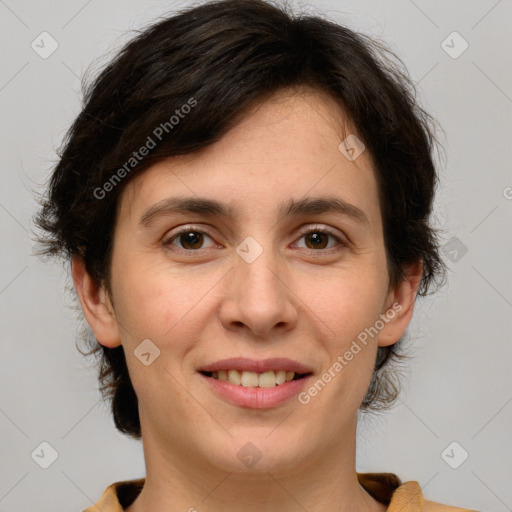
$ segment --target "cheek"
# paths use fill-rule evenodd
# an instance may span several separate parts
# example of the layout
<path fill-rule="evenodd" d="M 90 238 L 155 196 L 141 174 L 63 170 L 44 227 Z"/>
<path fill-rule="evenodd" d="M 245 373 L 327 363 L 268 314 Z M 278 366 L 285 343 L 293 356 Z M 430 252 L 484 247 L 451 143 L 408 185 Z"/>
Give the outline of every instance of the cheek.
<path fill-rule="evenodd" d="M 305 288 L 297 294 L 308 299 L 305 303 L 314 314 L 317 324 L 323 324 L 331 344 L 331 350 L 342 350 L 362 331 L 373 324 L 379 318 L 387 284 L 384 279 L 380 278 L 378 272 L 364 273 L 358 272 L 358 268 L 352 268 L 332 274 L 324 279 L 315 279 L 315 292 Z"/>
<path fill-rule="evenodd" d="M 211 277 L 205 282 L 198 278 L 191 279 L 190 273 L 173 271 L 155 266 L 150 260 L 133 258 L 130 262 L 121 259 L 117 261 L 116 274 L 112 276 L 113 287 L 116 293 L 116 316 L 121 327 L 121 337 L 131 380 L 139 398 L 141 407 L 148 406 L 151 411 L 145 410 L 146 414 L 158 416 L 159 412 L 182 408 L 180 413 L 182 421 L 188 410 L 195 411 L 191 399 L 180 384 L 184 380 L 181 365 L 205 328 L 201 320 L 205 318 L 204 306 L 200 300 L 213 286 Z M 150 353 L 148 366 L 144 364 L 144 360 L 139 358 L 143 351 L 138 348 L 143 346 Z"/>
<path fill-rule="evenodd" d="M 165 353 L 167 349 L 172 348 L 175 354 L 185 350 L 189 339 L 199 339 L 199 334 L 204 327 L 201 321 L 202 302 L 208 300 L 208 294 L 214 293 L 215 283 L 220 279 L 215 273 L 204 271 L 185 271 L 181 268 L 172 268 L 168 265 L 156 264 L 148 257 L 143 256 L 129 260 L 119 259 L 116 273 L 113 277 L 113 286 L 116 293 L 116 316 L 122 328 L 122 343 L 132 349 L 144 339 L 149 338 Z"/>
<path fill-rule="evenodd" d="M 374 367 L 377 350 L 377 338 L 371 336 L 375 333 L 369 329 L 379 320 L 386 282 L 380 278 L 378 272 L 362 275 L 354 267 L 350 272 L 338 273 L 337 277 L 324 281 L 321 294 L 310 294 L 310 307 L 314 314 L 315 322 L 322 330 L 322 334 L 317 333 L 321 340 L 326 357 L 323 362 L 321 379 L 329 381 L 328 390 L 317 403 L 317 413 L 324 409 L 341 418 L 349 410 L 356 411 L 366 392 Z"/>
<path fill-rule="evenodd" d="M 153 340 L 158 344 L 164 333 L 172 327 L 179 319 L 181 311 L 186 305 L 172 289 L 168 289 L 162 281 L 154 283 L 150 281 L 141 273 L 136 279 L 132 279 L 126 274 L 120 282 L 116 290 L 118 294 L 116 305 L 116 317 L 124 332 L 122 336 L 123 344 L 131 345 L 139 343 L 142 339 L 149 338 Z"/>

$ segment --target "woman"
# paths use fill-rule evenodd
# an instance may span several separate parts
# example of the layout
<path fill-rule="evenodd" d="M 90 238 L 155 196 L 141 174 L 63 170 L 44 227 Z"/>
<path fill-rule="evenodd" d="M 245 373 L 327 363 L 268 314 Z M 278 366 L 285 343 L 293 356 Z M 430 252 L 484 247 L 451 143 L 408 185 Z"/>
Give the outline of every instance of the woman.
<path fill-rule="evenodd" d="M 399 343 L 411 319 L 417 295 L 426 295 L 445 271 L 429 221 L 437 177 L 431 154 L 435 144 L 430 116 L 416 104 L 409 78 L 383 56 L 386 49 L 346 28 L 316 17 L 299 17 L 260 0 L 227 0 L 198 6 L 158 22 L 129 43 L 88 89 L 83 109 L 71 129 L 38 219 L 49 252 L 71 258 L 74 284 L 86 319 L 94 334 L 93 351 L 101 353 L 100 378 L 105 396 L 111 397 L 114 422 L 120 431 L 143 441 L 147 478 L 111 484 L 96 505 L 103 512 L 126 510 L 130 512 L 176 510 L 276 510 L 339 511 L 463 510 L 427 501 L 416 481 L 405 482 L 391 473 L 357 473 L 355 467 L 357 410 L 385 408 L 397 397 L 398 389 L 391 363 L 399 357 Z"/>

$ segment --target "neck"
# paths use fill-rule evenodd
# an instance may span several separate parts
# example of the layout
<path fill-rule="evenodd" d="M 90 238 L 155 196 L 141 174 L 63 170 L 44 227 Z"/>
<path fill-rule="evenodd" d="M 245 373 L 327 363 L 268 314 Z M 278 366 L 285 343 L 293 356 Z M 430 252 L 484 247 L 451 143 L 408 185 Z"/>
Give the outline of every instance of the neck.
<path fill-rule="evenodd" d="M 201 460 L 186 452 L 181 456 L 173 450 L 172 455 L 160 449 L 161 443 L 153 444 L 151 435 L 143 437 L 147 472 L 145 485 L 139 496 L 126 512 L 140 512 L 151 510 L 155 512 L 168 512 L 181 511 L 198 512 L 205 510 L 212 512 L 238 512 L 242 507 L 245 512 L 290 512 L 300 510 L 315 512 L 335 511 L 340 512 L 383 512 L 387 507 L 373 499 L 359 484 L 355 467 L 355 422 L 350 431 L 341 436 L 353 442 L 314 455 L 285 469 L 271 468 L 261 468 L 256 472 L 257 464 L 250 472 L 224 471 L 212 464 L 210 460 Z"/>

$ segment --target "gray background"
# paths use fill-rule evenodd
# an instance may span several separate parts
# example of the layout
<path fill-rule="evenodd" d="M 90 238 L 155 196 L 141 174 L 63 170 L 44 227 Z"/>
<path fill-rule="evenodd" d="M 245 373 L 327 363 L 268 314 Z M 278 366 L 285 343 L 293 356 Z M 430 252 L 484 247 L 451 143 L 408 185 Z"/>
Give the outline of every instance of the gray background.
<path fill-rule="evenodd" d="M 442 228 L 450 270 L 448 284 L 438 295 L 419 302 L 409 331 L 413 339 L 410 352 L 413 356 L 398 406 L 385 415 L 365 417 L 360 425 L 357 471 L 391 471 L 405 480 L 418 480 L 428 500 L 491 511 L 512 510 L 512 348 L 510 322 L 512 310 L 512 196 L 511 151 L 512 77 L 510 59 L 512 44 L 512 4 L 511 0 L 473 1 L 360 1 L 310 0 L 310 8 L 362 32 L 382 38 L 402 57 L 418 87 L 422 103 L 440 122 L 447 136 L 440 139 L 447 152 L 440 169 L 442 183 L 437 200 L 437 225 Z M 69 296 L 64 293 L 67 269 L 32 256 L 31 217 L 36 209 L 32 191 L 40 189 L 57 158 L 55 151 L 80 108 L 80 76 L 92 61 L 97 69 L 136 29 L 188 2 L 116 0 L 31 1 L 0 0 L 1 67 L 0 90 L 2 165 L 0 196 L 1 254 L 0 292 L 2 349 L 0 416 L 1 446 L 0 511 L 78 511 L 98 500 L 105 487 L 114 481 L 145 476 L 141 444 L 117 433 L 97 390 L 96 371 L 75 349 L 76 323 Z M 60 46 L 47 60 L 40 57 L 30 46 L 43 30 L 49 32 Z M 42 469 L 30 455 L 45 440 L 58 452 L 58 457 L 48 469 Z M 441 43 L 455 30 L 470 44 L 467 50 L 455 59 L 447 53 Z M 447 39 L 452 54 L 463 47 L 461 39 Z M 50 451 L 39 448 L 37 462 L 43 463 Z M 455 470 L 447 464 L 458 465 L 465 449 L 470 457 Z M 460 446 L 443 451 L 455 440 Z"/>

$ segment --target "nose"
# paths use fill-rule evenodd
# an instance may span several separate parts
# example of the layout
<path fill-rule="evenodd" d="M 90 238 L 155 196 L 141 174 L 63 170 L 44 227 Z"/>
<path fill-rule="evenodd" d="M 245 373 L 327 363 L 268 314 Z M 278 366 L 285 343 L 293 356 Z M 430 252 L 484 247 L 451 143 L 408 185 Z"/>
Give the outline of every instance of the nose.
<path fill-rule="evenodd" d="M 269 250 L 264 250 L 254 261 L 246 260 L 235 253 L 234 266 L 225 291 L 225 298 L 220 309 L 221 322 L 226 329 L 233 331 L 246 330 L 255 337 L 267 340 L 295 327 L 298 319 L 297 305 L 297 299 L 291 288 L 290 279 L 285 267 L 285 263 L 281 261 Z"/>

